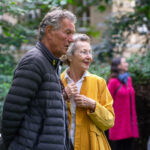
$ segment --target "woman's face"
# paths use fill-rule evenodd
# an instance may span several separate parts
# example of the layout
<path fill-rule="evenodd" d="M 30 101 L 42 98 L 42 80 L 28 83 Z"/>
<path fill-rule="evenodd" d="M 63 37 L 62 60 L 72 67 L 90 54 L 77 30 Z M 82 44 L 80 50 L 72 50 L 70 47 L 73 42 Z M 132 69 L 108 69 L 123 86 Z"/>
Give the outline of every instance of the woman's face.
<path fill-rule="evenodd" d="M 91 62 L 92 62 L 92 51 L 91 47 L 89 43 L 84 41 L 78 41 L 76 44 L 76 49 L 73 55 L 72 57 L 71 55 L 70 62 L 70 66 L 74 66 L 73 67 L 78 69 L 80 71 L 84 71 L 88 70 L 89 67 Z"/>
<path fill-rule="evenodd" d="M 125 58 L 121 58 L 121 61 L 119 65 L 118 66 L 119 70 L 122 72 L 127 72 L 128 70 L 128 63 L 127 63 Z"/>

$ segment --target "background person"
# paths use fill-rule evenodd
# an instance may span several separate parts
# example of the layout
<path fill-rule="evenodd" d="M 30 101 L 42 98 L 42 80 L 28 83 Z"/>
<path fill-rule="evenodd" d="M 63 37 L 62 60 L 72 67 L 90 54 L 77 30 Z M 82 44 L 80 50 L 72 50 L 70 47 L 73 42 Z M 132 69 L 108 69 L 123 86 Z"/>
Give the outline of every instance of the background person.
<path fill-rule="evenodd" d="M 65 54 L 71 42 L 74 42 L 72 37 L 75 31 L 75 27 L 76 17 L 70 12 L 66 10 L 61 10 L 60 8 L 56 8 L 48 12 L 41 22 L 39 29 L 39 40 L 33 49 L 28 52 L 21 60 L 18 64 L 15 70 L 13 79 L 11 87 L 5 101 L 3 109 L 2 120 L 2 137 L 3 143 L 0 149 L 3 150 L 5 146 L 5 148 L 11 150 L 69 150 L 68 125 L 68 119 L 66 105 L 63 99 L 62 94 L 62 90 L 60 84 L 59 69 L 60 61 L 59 57 Z"/>
<path fill-rule="evenodd" d="M 135 106 L 135 92 L 133 87 L 131 78 L 127 71 L 128 71 L 128 63 L 127 63 L 125 58 L 118 57 L 120 58 L 115 58 L 112 60 L 111 69 L 110 80 L 109 78 L 108 87 L 110 92 L 114 100 L 114 104 L 113 104 L 115 115 L 115 123 L 113 127 L 109 131 L 109 139 L 112 140 L 112 150 L 132 150 L 133 137 L 134 138 L 138 138 L 139 136 L 137 121 L 136 111 Z"/>
<path fill-rule="evenodd" d="M 84 34 L 77 34 L 74 38 L 74 42 L 70 46 L 67 52 L 67 56 L 64 57 L 64 61 L 68 62 L 69 67 L 61 74 L 61 79 L 65 87 L 65 90 L 68 95 L 69 99 L 67 103 L 68 107 L 70 136 L 74 150 L 109 150 L 110 148 L 109 144 L 105 136 L 104 131 L 108 129 L 113 126 L 114 122 L 114 114 L 112 106 L 113 100 L 110 94 L 104 79 L 88 72 L 88 69 L 92 60 L 92 50 L 90 44 L 90 40 L 88 36 Z"/>

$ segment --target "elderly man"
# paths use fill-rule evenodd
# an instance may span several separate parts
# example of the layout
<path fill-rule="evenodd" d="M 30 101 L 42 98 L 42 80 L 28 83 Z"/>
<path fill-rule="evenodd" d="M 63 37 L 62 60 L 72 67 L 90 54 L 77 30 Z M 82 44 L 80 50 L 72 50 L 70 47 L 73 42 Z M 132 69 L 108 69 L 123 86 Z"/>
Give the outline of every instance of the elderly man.
<path fill-rule="evenodd" d="M 65 54 L 71 42 L 73 42 L 73 35 L 75 31 L 75 26 L 76 18 L 74 14 L 69 11 L 60 9 L 61 8 L 56 8 L 48 12 L 41 22 L 39 29 L 39 40 L 33 49 L 28 52 L 21 60 L 17 66 L 15 70 L 12 85 L 6 98 L 3 109 L 2 120 L 2 147 L 9 150 L 69 150 L 68 125 L 68 118 L 66 109 L 66 105 L 63 98 L 61 84 L 60 85 L 59 68 L 60 62 L 59 57 Z"/>

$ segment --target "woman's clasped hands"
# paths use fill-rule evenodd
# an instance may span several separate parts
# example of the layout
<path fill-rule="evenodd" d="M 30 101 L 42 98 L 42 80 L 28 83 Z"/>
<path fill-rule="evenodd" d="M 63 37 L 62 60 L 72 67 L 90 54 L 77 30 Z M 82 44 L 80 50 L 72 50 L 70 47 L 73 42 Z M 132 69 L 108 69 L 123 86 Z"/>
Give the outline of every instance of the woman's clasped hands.
<path fill-rule="evenodd" d="M 75 83 L 73 82 L 69 84 L 68 84 L 66 88 L 65 89 L 66 92 L 69 98 L 69 99 L 73 97 L 75 102 L 78 108 L 79 107 L 89 109 L 93 111 L 95 110 L 96 102 L 92 99 L 80 94 L 78 91 L 78 89 Z"/>

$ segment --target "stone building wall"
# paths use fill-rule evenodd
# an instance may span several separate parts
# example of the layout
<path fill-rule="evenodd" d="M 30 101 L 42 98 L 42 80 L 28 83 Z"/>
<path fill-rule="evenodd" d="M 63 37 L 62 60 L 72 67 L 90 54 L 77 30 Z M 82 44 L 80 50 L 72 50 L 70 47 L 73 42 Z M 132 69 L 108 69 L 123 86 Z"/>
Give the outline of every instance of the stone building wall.
<path fill-rule="evenodd" d="M 91 7 L 90 10 L 90 21 L 91 25 L 95 25 L 98 30 L 103 34 L 103 33 L 106 29 L 108 30 L 110 30 L 106 28 L 104 22 L 112 15 L 120 15 L 128 12 L 132 12 L 134 11 L 133 7 L 135 6 L 135 0 L 113 0 L 113 5 L 107 7 L 105 12 L 101 13 L 98 11 L 96 7 Z M 140 33 L 147 32 L 148 32 L 146 27 L 147 26 L 143 25 L 138 28 L 139 33 L 134 33 L 128 37 L 127 41 L 127 45 L 125 49 L 123 51 L 123 56 L 128 58 L 129 56 L 130 58 L 131 54 L 139 53 L 139 49 L 141 49 L 141 54 L 145 52 L 145 48 L 140 48 L 143 47 L 145 42 L 147 39 L 148 38 L 150 38 L 150 33 L 147 37 L 144 35 Z M 100 43 L 102 39 L 101 36 L 100 37 L 92 39 L 92 44 L 98 44 Z M 125 33 L 124 35 L 126 38 L 127 33 Z M 149 44 L 150 46 L 150 43 Z"/>
<path fill-rule="evenodd" d="M 104 12 L 102 12 L 98 11 L 97 7 L 95 6 L 94 6 L 90 8 L 90 20 L 91 26 L 96 26 L 96 27 L 100 32 L 102 36 L 103 32 L 107 29 L 105 25 L 105 21 L 107 21 L 112 12 L 112 7 L 110 6 L 108 6 Z M 94 38 L 92 40 L 92 44 L 97 44 L 101 42 L 102 38 L 101 36 L 100 37 Z"/>

